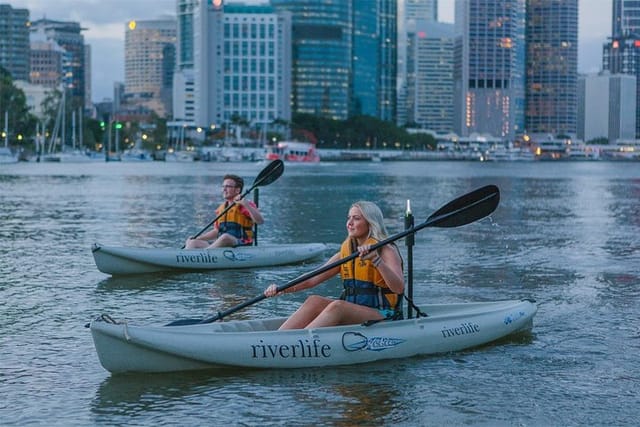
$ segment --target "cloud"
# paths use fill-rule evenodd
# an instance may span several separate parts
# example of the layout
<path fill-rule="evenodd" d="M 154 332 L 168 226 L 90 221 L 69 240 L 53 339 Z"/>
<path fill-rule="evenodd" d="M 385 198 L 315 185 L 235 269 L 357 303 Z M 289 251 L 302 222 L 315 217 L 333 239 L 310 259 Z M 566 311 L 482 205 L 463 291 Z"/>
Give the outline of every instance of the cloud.
<path fill-rule="evenodd" d="M 124 82 L 124 41 L 111 39 L 107 40 L 101 39 L 91 44 L 92 66 L 92 99 L 99 102 L 105 98 L 113 98 L 113 92 L 114 82 Z"/>
<path fill-rule="evenodd" d="M 163 15 L 171 15 L 175 16 L 176 6 L 175 0 L 53 0 L 13 0 L 11 6 L 29 8 L 32 21 L 45 16 L 50 19 L 80 22 L 84 26 L 91 24 L 97 25 L 113 23 L 119 23 L 124 24 L 132 19 L 154 19 Z"/>
<path fill-rule="evenodd" d="M 79 22 L 82 27 L 86 29 L 83 33 L 87 44 L 91 45 L 92 65 L 91 69 L 92 77 L 92 99 L 101 100 L 106 97 L 112 97 L 114 81 L 124 81 L 124 44 L 125 26 L 131 19 L 146 20 L 169 16 L 175 16 L 176 8 L 176 0 L 11 0 L 11 7 L 29 9 L 31 21 L 45 18 L 54 20 Z"/>
<path fill-rule="evenodd" d="M 113 40 L 124 41 L 126 23 L 106 23 L 102 24 L 89 22 L 81 24 L 88 30 L 85 33 L 85 41 L 92 43 L 101 40 L 106 41 Z"/>

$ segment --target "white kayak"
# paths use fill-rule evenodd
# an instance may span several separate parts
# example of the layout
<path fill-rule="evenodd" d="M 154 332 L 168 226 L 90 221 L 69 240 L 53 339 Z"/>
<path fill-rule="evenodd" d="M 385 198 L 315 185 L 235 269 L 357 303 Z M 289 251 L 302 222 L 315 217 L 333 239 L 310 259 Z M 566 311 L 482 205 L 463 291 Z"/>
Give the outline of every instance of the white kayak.
<path fill-rule="evenodd" d="M 233 248 L 197 249 L 147 248 L 140 248 L 105 246 L 95 243 L 92 247 L 93 256 L 98 269 L 102 272 L 113 275 L 135 274 L 168 271 L 194 271 L 228 269 L 250 268 L 280 265 L 301 262 L 321 255 L 328 247 L 320 243 L 247 246 Z"/>
<path fill-rule="evenodd" d="M 507 301 L 424 305 L 420 307 L 428 317 L 374 323 L 370 326 L 356 325 L 296 330 L 276 331 L 286 318 L 219 322 L 180 326 L 136 326 L 114 321 L 110 316 L 102 315 L 89 324 L 100 363 L 105 369 L 113 373 L 134 372 L 165 372 L 204 369 L 227 369 L 231 367 L 256 368 L 300 368 L 358 364 L 380 360 L 452 352 L 487 344 L 517 332 L 529 330 L 538 307 L 531 300 L 511 300 Z"/>

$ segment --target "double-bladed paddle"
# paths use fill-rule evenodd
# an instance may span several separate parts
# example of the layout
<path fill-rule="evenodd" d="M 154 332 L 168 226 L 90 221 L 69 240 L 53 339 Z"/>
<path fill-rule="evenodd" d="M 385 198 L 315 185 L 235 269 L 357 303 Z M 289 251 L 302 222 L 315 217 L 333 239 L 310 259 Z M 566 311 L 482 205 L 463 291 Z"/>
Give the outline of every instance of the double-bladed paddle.
<path fill-rule="evenodd" d="M 499 189 L 494 185 L 488 185 L 459 197 L 445 205 L 435 212 L 424 222 L 385 239 L 371 246 L 370 250 L 375 250 L 387 244 L 414 233 L 426 227 L 442 227 L 447 228 L 465 225 L 485 217 L 493 212 L 498 205 L 500 197 Z M 175 326 L 210 323 L 221 319 L 233 313 L 267 298 L 263 293 L 252 299 L 209 317 L 202 319 L 184 319 L 173 321 L 165 326 Z M 277 288 L 277 293 L 296 285 L 310 278 L 339 266 L 359 256 L 357 251 L 346 257 L 329 264 L 324 265 L 289 282 Z"/>
<path fill-rule="evenodd" d="M 282 160 L 278 159 L 268 164 L 259 174 L 255 179 L 251 187 L 244 192 L 240 197 L 242 199 L 257 187 L 269 185 L 279 178 L 282 174 L 284 170 L 284 164 Z M 202 234 L 220 218 L 232 208 L 235 204 L 235 201 L 228 206 L 215 218 L 211 221 L 195 235 L 191 238 L 194 239 Z"/>

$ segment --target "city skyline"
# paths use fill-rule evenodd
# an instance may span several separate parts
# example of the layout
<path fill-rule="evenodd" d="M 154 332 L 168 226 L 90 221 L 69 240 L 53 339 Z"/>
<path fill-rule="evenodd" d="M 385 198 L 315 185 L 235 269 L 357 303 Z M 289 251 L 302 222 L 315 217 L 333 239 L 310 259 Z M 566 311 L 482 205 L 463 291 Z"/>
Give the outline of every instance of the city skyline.
<path fill-rule="evenodd" d="M 44 17 L 56 20 L 77 21 L 87 30 L 83 32 L 87 44 L 92 46 L 92 101 L 98 101 L 113 97 L 113 83 L 124 81 L 124 46 L 125 26 L 129 20 L 147 20 L 170 16 L 175 16 L 176 4 L 175 0 L 138 0 L 134 2 L 122 0 L 112 0 L 105 2 L 94 0 L 59 0 L 55 2 L 44 0 L 12 0 L 4 2 L 15 8 L 29 8 L 31 21 Z M 611 0 L 579 0 L 579 32 L 578 67 L 580 73 L 595 73 L 601 69 L 602 55 L 602 45 L 611 34 Z M 439 20 L 446 22 L 453 22 L 455 0 L 439 0 Z M 260 0 L 245 0 L 244 3 L 265 3 Z M 108 56 L 103 52 L 111 52 Z"/>

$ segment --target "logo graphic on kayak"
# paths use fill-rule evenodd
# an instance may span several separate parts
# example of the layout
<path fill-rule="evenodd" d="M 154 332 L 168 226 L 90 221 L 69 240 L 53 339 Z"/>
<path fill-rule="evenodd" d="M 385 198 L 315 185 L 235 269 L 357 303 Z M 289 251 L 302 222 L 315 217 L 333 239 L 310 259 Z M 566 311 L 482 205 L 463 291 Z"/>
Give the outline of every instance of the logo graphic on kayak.
<path fill-rule="evenodd" d="M 342 340 L 343 348 L 347 351 L 357 351 L 362 350 L 377 351 L 381 351 L 392 348 L 406 341 L 404 339 L 380 337 L 373 337 L 369 338 L 360 333 L 354 332 L 347 332 L 343 334 Z"/>
<path fill-rule="evenodd" d="M 223 251 L 223 256 L 227 259 L 233 261 L 245 261 L 250 259 L 254 257 L 250 254 L 248 254 L 238 253 L 231 250 L 227 250 Z"/>
<path fill-rule="evenodd" d="M 520 312 L 513 314 L 515 313 L 512 313 L 508 315 L 504 318 L 504 323 L 507 325 L 525 316 L 527 314 L 523 311 L 520 311 Z"/>

